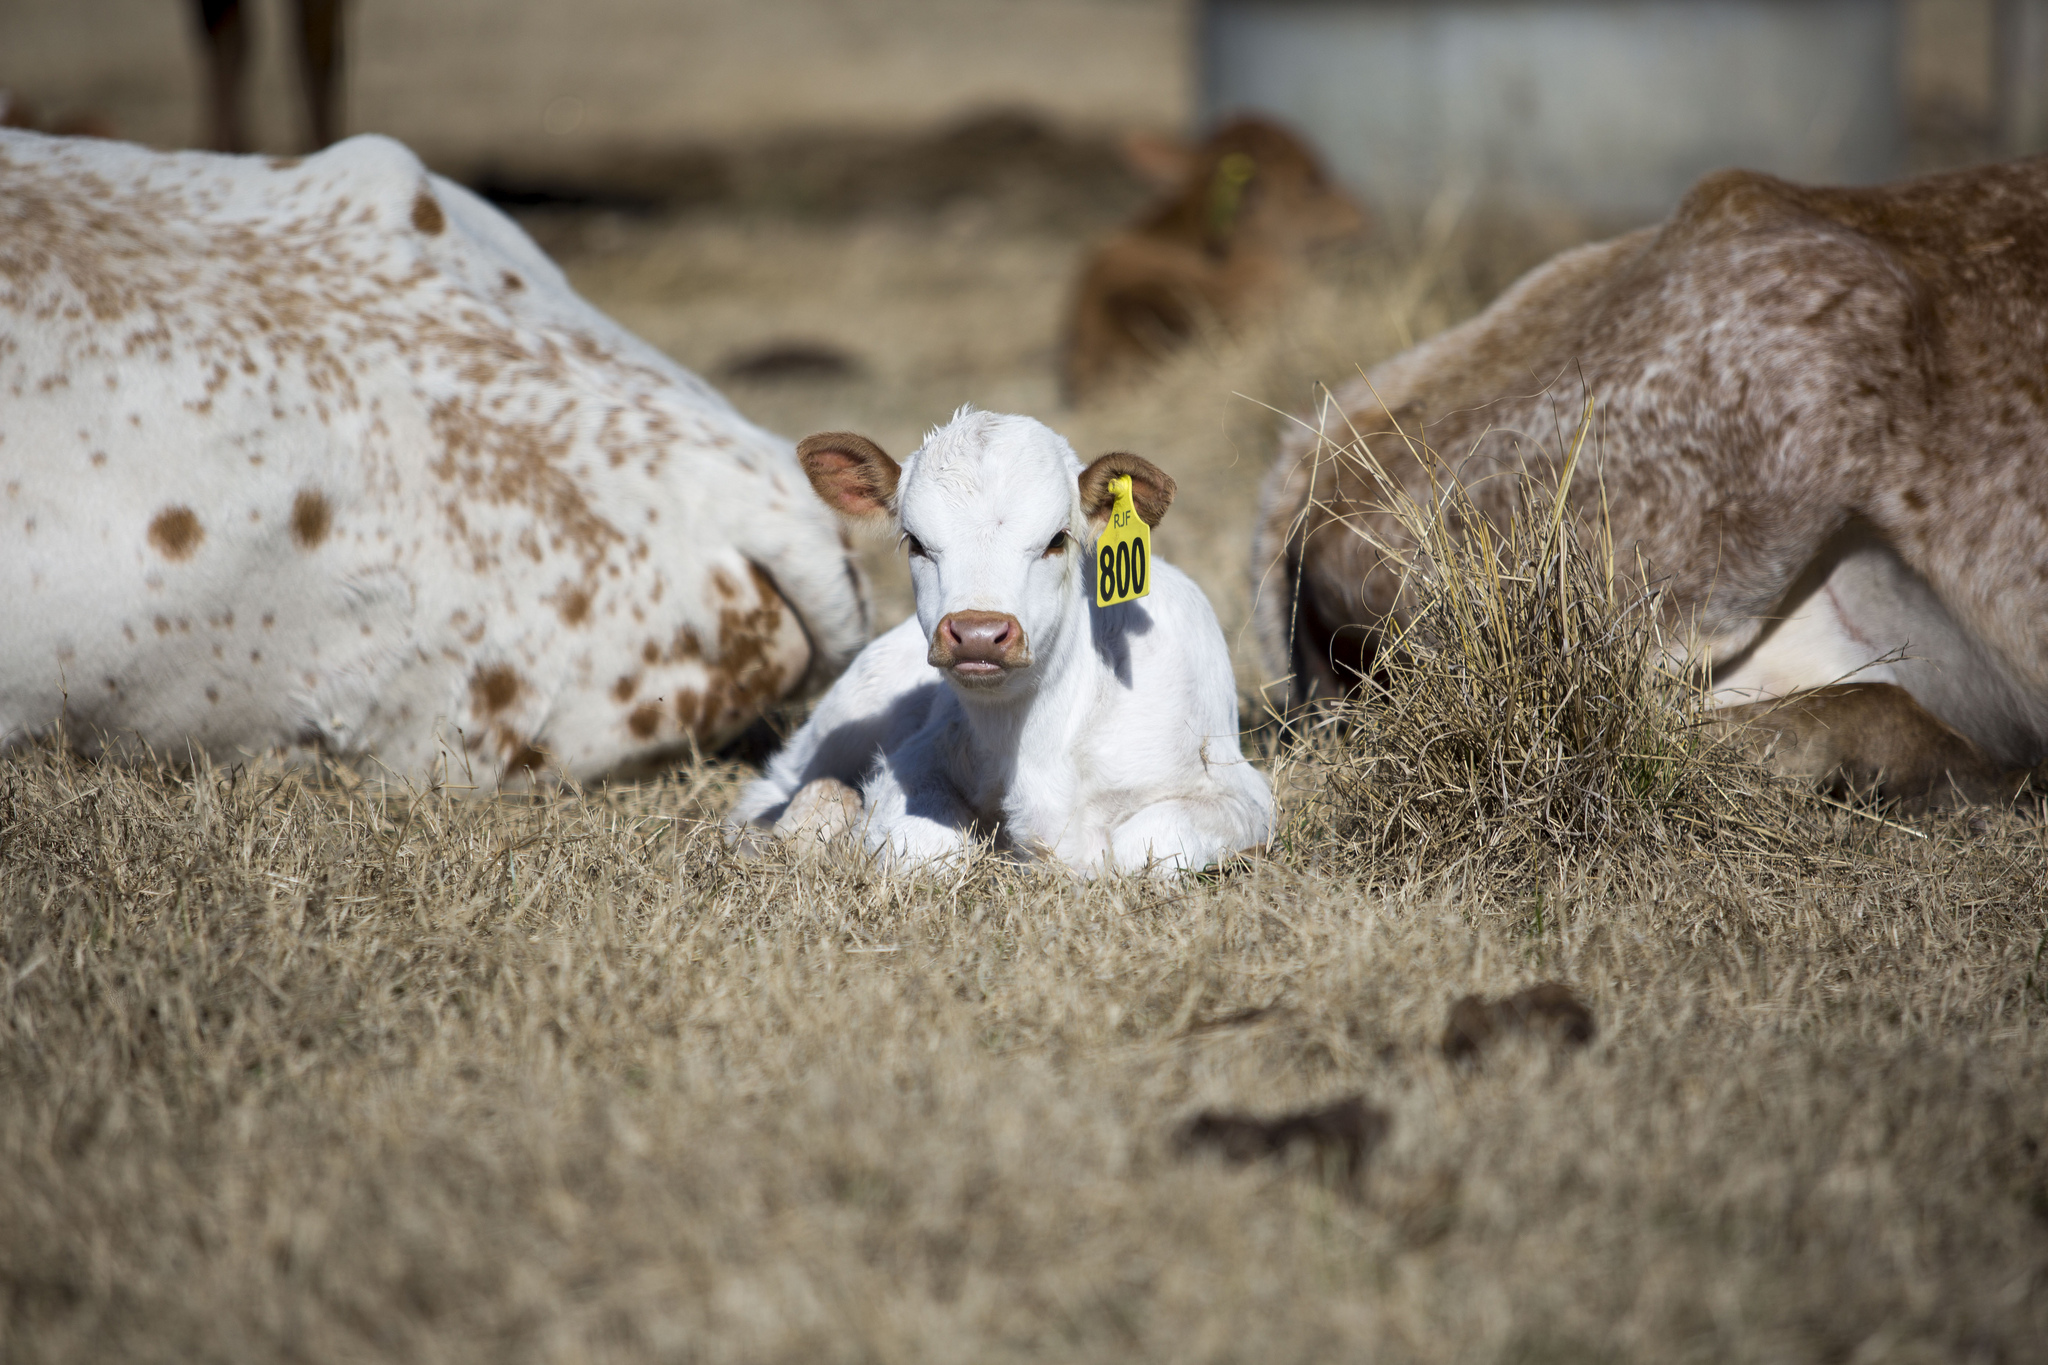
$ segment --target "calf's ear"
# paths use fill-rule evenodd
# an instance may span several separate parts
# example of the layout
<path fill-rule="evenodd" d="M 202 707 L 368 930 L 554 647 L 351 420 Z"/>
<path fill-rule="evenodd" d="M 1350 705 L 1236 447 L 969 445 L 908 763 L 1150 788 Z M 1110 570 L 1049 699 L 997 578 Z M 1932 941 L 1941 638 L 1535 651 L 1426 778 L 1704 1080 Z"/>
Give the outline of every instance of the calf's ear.
<path fill-rule="evenodd" d="M 863 436 L 846 432 L 828 432 L 807 436 L 797 445 L 798 458 L 814 490 L 825 503 L 850 522 L 879 525 L 893 518 L 900 471 L 898 464 L 877 445 Z"/>
<path fill-rule="evenodd" d="M 1109 486 L 1111 480 L 1119 476 L 1130 475 L 1133 502 L 1139 516 L 1148 526 L 1155 527 L 1162 521 L 1175 495 L 1176 487 L 1174 480 L 1149 461 L 1127 452 L 1111 452 L 1098 457 L 1079 476 L 1079 488 L 1082 509 L 1092 527 L 1099 531 L 1107 520 L 1116 500 Z"/>

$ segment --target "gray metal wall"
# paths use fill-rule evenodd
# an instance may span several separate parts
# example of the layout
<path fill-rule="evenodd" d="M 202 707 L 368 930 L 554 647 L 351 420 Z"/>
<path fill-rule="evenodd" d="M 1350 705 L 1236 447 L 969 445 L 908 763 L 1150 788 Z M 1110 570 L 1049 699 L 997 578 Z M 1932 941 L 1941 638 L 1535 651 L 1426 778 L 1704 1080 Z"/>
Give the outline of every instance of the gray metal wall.
<path fill-rule="evenodd" d="M 1384 206 L 1423 205 L 1449 185 L 1497 202 L 1565 208 L 1615 222 L 1659 218 L 1700 173 L 1735 164 L 1809 181 L 1853 183 L 1892 178 L 1902 167 L 1895 0 L 1265 0 L 1207 0 L 1199 26 L 1204 114 L 1262 109 L 1296 124 L 1320 142 L 1340 176 Z"/>
<path fill-rule="evenodd" d="M 1996 93 L 2001 151 L 2009 155 L 2048 154 L 2048 0 L 1999 0 L 1996 38 Z"/>

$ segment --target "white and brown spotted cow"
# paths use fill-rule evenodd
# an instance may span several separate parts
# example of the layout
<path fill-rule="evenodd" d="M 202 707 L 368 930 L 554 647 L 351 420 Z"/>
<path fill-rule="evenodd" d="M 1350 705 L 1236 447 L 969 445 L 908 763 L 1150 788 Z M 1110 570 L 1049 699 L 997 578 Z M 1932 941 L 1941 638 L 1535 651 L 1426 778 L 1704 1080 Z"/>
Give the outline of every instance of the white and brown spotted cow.
<path fill-rule="evenodd" d="M 832 678 L 868 636 L 864 591 L 833 518 L 811 493 L 790 444 L 748 423 L 717 393 L 591 308 L 517 226 L 386 138 L 358 137 L 303 161 L 159 153 L 128 145 L 0 132 L 0 745 L 15 746 L 60 729 L 80 749 L 237 757 L 275 751 L 350 755 L 381 776 L 491 790 L 509 778 L 619 774 L 734 735 L 771 700 Z"/>
<path fill-rule="evenodd" d="M 1883 788 L 1912 805 L 2010 797 L 2048 752 L 2048 160 L 2030 160 L 1871 189 L 1813 189 L 1742 171 L 1705 178 L 1664 225 L 1569 252 L 1531 273 L 1479 317 L 1382 364 L 1338 392 L 1335 408 L 1289 435 L 1267 485 L 1255 551 L 1260 645 L 1274 676 L 1290 675 L 1296 700 L 1339 693 L 1372 672 L 1384 625 L 1406 610 L 1396 561 L 1408 544 L 1373 465 L 1429 506 L 1432 479 L 1456 478 L 1495 523 L 1517 514 L 1522 469 L 1553 485 L 1583 394 L 1597 402 L 1595 453 L 1570 490 L 1581 517 L 1610 516 L 1623 566 L 1644 563 L 1692 660 L 1782 768 L 1826 782 Z"/>

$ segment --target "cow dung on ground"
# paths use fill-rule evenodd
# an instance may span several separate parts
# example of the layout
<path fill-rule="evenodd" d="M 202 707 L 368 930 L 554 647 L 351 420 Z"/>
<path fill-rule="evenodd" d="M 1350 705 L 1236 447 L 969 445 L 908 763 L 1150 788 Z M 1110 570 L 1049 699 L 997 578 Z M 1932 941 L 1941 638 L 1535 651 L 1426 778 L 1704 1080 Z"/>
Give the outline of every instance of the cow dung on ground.
<path fill-rule="evenodd" d="M 1583 1047 L 1593 1039 L 1598 1028 L 1590 1008 L 1565 984 L 1549 980 L 1492 1001 L 1473 993 L 1453 1002 L 1440 1045 L 1444 1056 L 1451 1061 L 1473 1061 L 1497 1042 L 1512 1036 L 1537 1037 L 1564 1047 Z"/>
<path fill-rule="evenodd" d="M 1319 1107 L 1264 1118 L 1238 1112 L 1205 1109 L 1185 1122 L 1175 1134 L 1175 1146 L 1184 1156 L 1208 1152 L 1238 1164 L 1305 1153 L 1353 1181 L 1360 1175 L 1374 1150 L 1384 1141 L 1391 1128 L 1391 1116 L 1356 1095 Z"/>

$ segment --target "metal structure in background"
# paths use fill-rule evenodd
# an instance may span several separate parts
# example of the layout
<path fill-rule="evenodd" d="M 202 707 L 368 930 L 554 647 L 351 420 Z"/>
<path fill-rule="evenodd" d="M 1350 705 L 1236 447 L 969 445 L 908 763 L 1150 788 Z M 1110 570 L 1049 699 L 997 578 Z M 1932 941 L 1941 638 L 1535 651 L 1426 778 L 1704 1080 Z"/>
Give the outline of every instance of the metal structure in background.
<path fill-rule="evenodd" d="M 1897 0 L 1203 0 L 1199 32 L 1203 113 L 1211 118 L 1249 109 L 1270 112 L 1305 130 L 1324 148 L 1339 176 L 1383 206 L 1414 209 L 1448 187 L 1466 187 L 1493 204 L 1566 210 L 1612 224 L 1661 218 L 1697 176 L 1723 166 L 1744 166 L 1807 181 L 1853 183 L 1890 179 L 1902 169 Z M 2040 82 L 2022 78 L 2026 58 L 2018 49 L 2048 31 L 2048 2 L 2008 0 L 2013 92 L 2031 90 L 2032 105 L 2008 98 L 2010 138 L 2044 132 Z"/>
<path fill-rule="evenodd" d="M 1996 104 L 2002 153 L 2015 156 L 2048 153 L 2048 0 L 1998 0 L 1996 35 Z"/>

